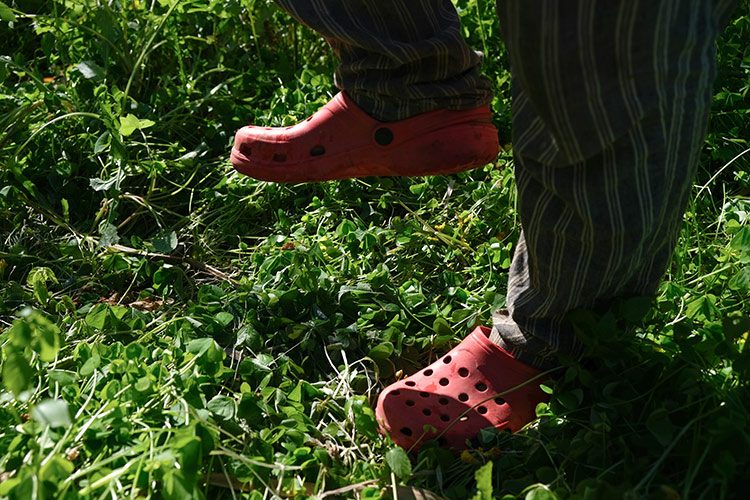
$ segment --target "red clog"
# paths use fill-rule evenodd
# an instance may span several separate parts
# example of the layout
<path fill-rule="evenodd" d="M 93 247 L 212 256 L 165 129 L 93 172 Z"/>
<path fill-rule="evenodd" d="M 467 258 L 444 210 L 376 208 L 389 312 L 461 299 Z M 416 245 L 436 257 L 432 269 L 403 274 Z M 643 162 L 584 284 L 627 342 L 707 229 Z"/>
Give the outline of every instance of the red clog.
<path fill-rule="evenodd" d="M 495 160 L 499 149 L 497 131 L 492 122 L 489 105 L 463 111 L 439 110 L 425 113 L 396 122 L 381 122 L 371 117 L 358 107 L 345 93 L 341 92 L 322 108 L 306 120 L 291 127 L 278 128 L 251 126 L 244 127 L 237 132 L 231 154 L 231 162 L 237 171 L 260 180 L 279 182 L 305 182 L 371 176 L 412 176 L 449 174 L 485 165 Z"/>
<path fill-rule="evenodd" d="M 380 395 L 376 407 L 376 416 L 382 432 L 387 433 L 395 443 L 406 449 L 416 450 L 428 440 L 436 438 L 444 446 L 458 450 L 466 448 L 468 439 L 474 438 L 482 428 L 493 427 L 516 432 L 534 419 L 536 404 L 548 398 L 539 388 L 540 380 L 531 380 L 541 372 L 515 359 L 506 351 L 489 340 L 490 328 L 479 327 L 451 351 L 423 370 L 386 388 Z"/>

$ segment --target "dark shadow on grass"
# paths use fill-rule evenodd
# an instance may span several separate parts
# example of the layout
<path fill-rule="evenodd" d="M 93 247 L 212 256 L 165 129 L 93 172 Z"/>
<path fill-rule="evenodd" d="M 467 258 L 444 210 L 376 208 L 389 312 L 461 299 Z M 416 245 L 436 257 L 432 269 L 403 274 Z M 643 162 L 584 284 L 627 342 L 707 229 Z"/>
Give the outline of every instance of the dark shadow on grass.
<path fill-rule="evenodd" d="M 565 370 L 554 385 L 553 400 L 538 407 L 539 421 L 523 432 L 512 435 L 485 429 L 477 438 L 478 449 L 466 452 L 458 459 L 437 448 L 427 446 L 420 454 L 426 478 L 415 483 L 453 499 L 472 495 L 475 490 L 474 473 L 485 461 L 493 460 L 493 494 L 519 494 L 536 483 L 544 483 L 562 498 L 738 498 L 748 489 L 750 464 L 748 422 L 750 395 L 746 382 L 750 373 L 744 341 L 748 329 L 747 320 L 734 318 L 716 324 L 681 323 L 666 325 L 629 314 L 634 302 L 625 302 L 604 313 L 577 313 L 570 318 L 587 350 L 583 361 L 561 359 Z"/>

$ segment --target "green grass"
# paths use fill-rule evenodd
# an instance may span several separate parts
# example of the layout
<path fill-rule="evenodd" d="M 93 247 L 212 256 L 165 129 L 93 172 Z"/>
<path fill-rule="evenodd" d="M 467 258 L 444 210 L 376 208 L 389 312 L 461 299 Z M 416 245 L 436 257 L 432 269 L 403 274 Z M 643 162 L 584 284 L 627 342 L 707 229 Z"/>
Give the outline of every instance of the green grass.
<path fill-rule="evenodd" d="M 730 498 L 747 496 L 749 466 L 750 278 L 750 2 L 743 0 L 721 42 L 714 110 L 699 175 L 674 260 L 653 304 L 633 299 L 600 316 L 582 315 L 576 320 L 590 356 L 583 363 L 565 360 L 549 404 L 538 407 L 539 421 L 517 435 L 482 433 L 482 448 L 456 456 L 428 447 L 409 464 L 390 441 L 378 435 L 370 405 L 382 386 L 436 358 L 504 303 L 506 274 L 518 232 L 509 151 L 495 165 L 452 177 L 362 180 L 291 186 L 262 183 L 235 174 L 226 160 L 234 131 L 245 123 L 291 124 L 313 112 L 335 92 L 330 75 L 336 64 L 326 44 L 264 0 L 103 1 L 91 0 L 5 0 L 0 6 L 0 362 L 0 498 L 253 498 L 327 496 L 377 498 L 407 484 L 453 498 L 487 495 L 534 498 Z M 485 69 L 498 91 L 493 105 L 504 142 L 509 142 L 509 75 L 491 2 L 457 1 L 468 38 L 488 54 Z"/>

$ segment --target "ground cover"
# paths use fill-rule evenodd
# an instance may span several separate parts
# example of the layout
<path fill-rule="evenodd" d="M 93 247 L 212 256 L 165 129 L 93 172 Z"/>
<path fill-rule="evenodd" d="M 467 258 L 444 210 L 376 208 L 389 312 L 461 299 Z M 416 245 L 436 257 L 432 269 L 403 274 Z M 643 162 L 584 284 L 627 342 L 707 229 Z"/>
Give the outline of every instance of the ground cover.
<path fill-rule="evenodd" d="M 331 96 L 334 60 L 326 45 L 265 0 L 2 1 L 0 10 L 0 498 L 163 498 L 380 497 L 407 485 L 451 498 L 504 496 L 534 498 L 729 498 L 745 496 L 748 485 L 750 332 L 750 152 L 750 2 L 742 0 L 721 42 L 713 115 L 699 173 L 674 261 L 654 301 L 630 300 L 601 315 L 582 315 L 576 320 L 590 355 L 585 363 L 564 359 L 549 404 L 538 407 L 539 421 L 519 435 L 482 433 L 479 448 L 457 456 L 430 446 L 412 460 L 377 433 L 371 404 L 381 387 L 436 358 L 503 304 L 507 270 L 518 232 L 509 144 L 496 165 L 445 178 L 373 179 L 290 186 L 257 182 L 233 173 L 227 160 L 233 132 L 247 122 L 288 125 L 310 114 Z M 509 74 L 491 2 L 459 0 L 466 36 L 488 56 L 485 67 L 498 92 L 493 104 L 504 143 L 509 143 Z"/>

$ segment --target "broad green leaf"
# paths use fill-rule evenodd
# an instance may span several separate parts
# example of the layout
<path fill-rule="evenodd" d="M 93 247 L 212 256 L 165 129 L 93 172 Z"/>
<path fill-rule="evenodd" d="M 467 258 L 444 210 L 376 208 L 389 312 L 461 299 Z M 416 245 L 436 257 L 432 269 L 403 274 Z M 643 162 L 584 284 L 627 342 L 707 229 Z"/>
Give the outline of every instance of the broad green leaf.
<path fill-rule="evenodd" d="M 48 282 L 59 283 L 53 271 L 46 267 L 38 267 L 31 270 L 27 278 L 27 285 L 33 289 L 34 296 L 41 305 L 46 305 L 49 299 L 49 293 L 46 285 Z"/>
<path fill-rule="evenodd" d="M 182 471 L 175 469 L 169 469 L 165 474 L 162 482 L 163 484 L 163 488 L 160 494 L 167 500 L 181 500 L 189 498 L 196 498 L 194 480 L 189 480 Z"/>
<path fill-rule="evenodd" d="M 72 371 L 59 369 L 48 370 L 48 376 L 50 381 L 58 384 L 61 386 L 66 386 L 75 384 L 78 380 L 77 373 Z"/>
<path fill-rule="evenodd" d="M 87 314 L 84 320 L 86 324 L 98 330 L 103 330 L 108 323 L 109 311 L 109 305 L 102 303 L 95 305 Z"/>
<path fill-rule="evenodd" d="M 493 500 L 492 474 L 493 462 L 489 461 L 481 467 L 475 472 L 475 478 L 477 485 L 477 493 L 474 495 L 473 500 Z"/>
<path fill-rule="evenodd" d="M 409 190 L 414 194 L 416 195 L 420 195 L 425 192 L 428 188 L 429 187 L 429 183 L 427 182 L 423 182 L 425 183 L 415 184 L 409 186 Z"/>
<path fill-rule="evenodd" d="M 732 290 L 737 291 L 743 291 L 750 290 L 750 265 L 746 265 L 741 269 L 730 279 L 728 283 L 728 287 Z"/>
<path fill-rule="evenodd" d="M 40 359 L 45 362 L 50 362 L 54 361 L 61 347 L 60 332 L 59 328 L 54 324 L 45 318 L 41 313 L 35 312 L 32 319 L 33 323 L 34 337 L 34 347 L 40 355 Z"/>
<path fill-rule="evenodd" d="M 381 360 L 388 359 L 394 351 L 394 345 L 390 342 L 384 342 L 379 344 L 373 348 L 369 352 L 367 356 L 374 360 Z"/>
<path fill-rule="evenodd" d="M 42 361 L 49 362 L 54 361 L 61 346 L 60 331 L 58 327 L 44 316 L 41 312 L 29 308 L 24 310 L 21 314 L 23 316 L 15 321 L 9 332 L 10 344 L 19 350 L 29 346 L 39 353 Z"/>
<path fill-rule="evenodd" d="M 95 11 L 94 21 L 100 33 L 111 43 L 116 46 L 122 37 L 122 33 L 118 25 L 117 15 L 115 10 L 107 8 L 97 8 Z"/>
<path fill-rule="evenodd" d="M 55 484 L 60 483 L 69 477 L 74 469 L 74 464 L 59 454 L 48 459 L 40 469 L 39 476 L 43 481 L 48 481 Z"/>
<path fill-rule="evenodd" d="M 392 472 L 400 479 L 404 480 L 410 477 L 412 472 L 412 467 L 408 456 L 404 450 L 400 447 L 396 446 L 388 450 L 385 455 L 385 460 Z"/>
<path fill-rule="evenodd" d="M 252 428 L 257 428 L 263 425 L 263 411 L 257 397 L 252 394 L 243 394 L 242 398 L 238 407 L 238 416 L 244 420 Z"/>
<path fill-rule="evenodd" d="M 46 281 L 39 279 L 34 279 L 33 282 L 30 278 L 29 282 L 32 286 L 34 296 L 38 302 L 42 305 L 46 305 L 49 299 L 50 295 L 48 289 L 46 285 Z"/>
<path fill-rule="evenodd" d="M 344 285 L 340 287 L 338 294 L 339 301 L 345 295 L 349 293 L 353 294 L 355 296 L 359 296 L 361 297 L 367 294 L 373 294 L 372 287 L 367 283 L 359 283 L 354 286 Z"/>
<path fill-rule="evenodd" d="M 192 428 L 183 429 L 183 434 L 177 433 L 171 444 L 179 453 L 181 470 L 189 477 L 196 481 L 199 476 L 198 472 L 201 464 L 202 456 L 201 452 L 202 446 L 199 438 L 192 434 L 193 430 Z"/>
<path fill-rule="evenodd" d="M 95 191 L 105 191 L 111 188 L 117 184 L 123 177 L 118 175 L 114 175 L 107 179 L 103 180 L 98 178 L 89 178 L 89 186 Z"/>
<path fill-rule="evenodd" d="M 71 421 L 67 402 L 57 399 L 48 399 L 42 401 L 33 408 L 31 412 L 32 418 L 40 423 L 48 425 L 51 427 L 67 427 L 71 425 Z"/>
<path fill-rule="evenodd" d="M 11 22 L 15 21 L 16 16 L 10 7 L 4 3 L 0 1 L 0 19 L 7 22 Z"/>
<path fill-rule="evenodd" d="M 119 129 L 120 133 L 124 136 L 130 136 L 133 132 L 139 128 L 140 121 L 134 114 L 129 114 L 120 118 L 120 125 Z"/>
<path fill-rule="evenodd" d="M 207 409 L 216 415 L 217 415 L 226 419 L 231 419 L 234 417 L 236 409 L 236 404 L 234 400 L 226 396 L 217 395 L 208 402 Z"/>
<path fill-rule="evenodd" d="M 162 233 L 154 238 L 152 242 L 155 251 L 166 254 L 170 253 L 176 249 L 178 245 L 178 239 L 175 231 L 171 231 Z"/>
<path fill-rule="evenodd" d="M 734 236 L 730 243 L 730 247 L 735 250 L 743 252 L 750 253 L 750 227 L 744 225 Z"/>
<path fill-rule="evenodd" d="M 1 482 L 0 483 L 0 496 L 5 497 L 11 496 L 9 495 L 21 481 L 21 479 L 14 477 L 10 477 Z"/>
<path fill-rule="evenodd" d="M 535 484 L 525 490 L 526 494 L 523 500 L 558 500 L 558 496 L 547 486 L 543 484 Z"/>
<path fill-rule="evenodd" d="M 109 145 L 111 136 L 109 131 L 104 131 L 98 138 L 95 144 L 93 152 L 94 155 L 97 155 L 105 151 Z"/>
<path fill-rule="evenodd" d="M 688 318 L 696 320 L 702 320 L 706 319 L 709 320 L 719 315 L 719 312 L 716 306 L 716 296 L 707 293 L 706 295 L 698 297 L 688 303 L 686 307 L 685 314 Z"/>
<path fill-rule="evenodd" d="M 99 247 L 105 247 L 113 245 L 118 243 L 120 239 L 117 228 L 118 227 L 108 222 L 105 222 L 100 225 L 99 230 L 101 237 L 99 243 Z"/>
<path fill-rule="evenodd" d="M 115 379 L 108 382 L 100 392 L 102 399 L 114 399 L 119 391 L 121 390 L 122 386 L 119 380 Z"/>
<path fill-rule="evenodd" d="M 199 356 L 203 354 L 213 347 L 215 343 L 214 339 L 208 338 L 202 338 L 198 339 L 195 339 L 189 342 L 187 346 L 187 351 L 196 355 Z"/>
<path fill-rule="evenodd" d="M 307 381 L 301 380 L 297 384 L 293 390 L 289 393 L 288 398 L 292 401 L 300 403 L 305 403 L 305 402 L 323 395 L 322 391 L 315 387 Z"/>
<path fill-rule="evenodd" d="M 13 495 L 9 499 L 15 500 L 26 499 L 30 499 L 36 496 L 38 489 L 38 480 L 35 479 L 32 474 L 26 474 L 16 486 L 13 491 Z"/>
<path fill-rule="evenodd" d="M 232 314 L 225 311 L 219 311 L 214 317 L 218 323 L 219 322 L 222 326 L 226 326 L 228 325 L 234 320 L 234 316 Z"/>
<path fill-rule="evenodd" d="M 87 377 L 93 374 L 96 369 L 101 365 L 101 358 L 98 347 L 95 345 L 90 351 L 88 356 L 79 370 L 79 374 L 83 377 Z"/>
<path fill-rule="evenodd" d="M 362 396 L 355 396 L 347 402 L 347 409 L 353 413 L 355 425 L 357 432 L 373 440 L 377 438 L 377 423 L 374 412 L 370 406 L 366 398 Z"/>
<path fill-rule="evenodd" d="M 147 356 L 146 348 L 142 345 L 138 343 L 131 343 L 126 347 L 125 352 L 126 357 L 131 360 L 137 361 Z"/>
<path fill-rule="evenodd" d="M 3 383 L 7 390 L 17 396 L 29 387 L 32 381 L 34 375 L 34 371 L 24 356 L 18 352 L 11 352 L 6 354 L 2 364 L 2 375 Z"/>
<path fill-rule="evenodd" d="M 128 136 L 137 130 L 141 130 L 152 126 L 156 123 L 154 121 L 146 119 L 138 119 L 134 114 L 129 114 L 123 117 L 120 117 L 120 125 L 119 129 L 120 133 L 124 136 Z"/>
<path fill-rule="evenodd" d="M 202 285 L 198 292 L 198 301 L 203 304 L 214 303 L 220 303 L 226 294 L 224 290 L 217 285 Z"/>
<path fill-rule="evenodd" d="M 255 368 L 262 371 L 270 371 L 274 362 L 273 357 L 267 354 L 261 353 L 254 357 L 249 359 Z"/>
<path fill-rule="evenodd" d="M 192 340 L 187 347 L 188 352 L 193 353 L 199 359 L 197 363 L 207 374 L 212 375 L 218 373 L 221 369 L 223 360 L 225 356 L 224 352 L 213 339 L 209 338 Z"/>
<path fill-rule="evenodd" d="M 33 340 L 33 329 L 31 324 L 24 318 L 19 318 L 13 322 L 12 326 L 8 331 L 8 337 L 12 346 L 17 349 L 21 350 L 31 345 Z"/>
<path fill-rule="evenodd" d="M 433 329 L 437 335 L 442 336 L 453 336 L 453 332 L 451 327 L 447 320 L 441 317 L 437 317 L 433 323 Z"/>
<path fill-rule="evenodd" d="M 150 377 L 145 376 L 138 379 L 133 387 L 139 392 L 147 392 L 151 389 L 152 383 Z"/>
<path fill-rule="evenodd" d="M 345 220 L 340 223 L 336 229 L 336 234 L 339 236 L 345 236 L 351 232 L 356 231 L 356 226 L 351 220 Z"/>
<path fill-rule="evenodd" d="M 87 79 L 94 79 L 99 80 L 104 78 L 105 72 L 102 68 L 92 61 L 84 61 L 76 65 L 76 67 L 83 76 Z"/>

